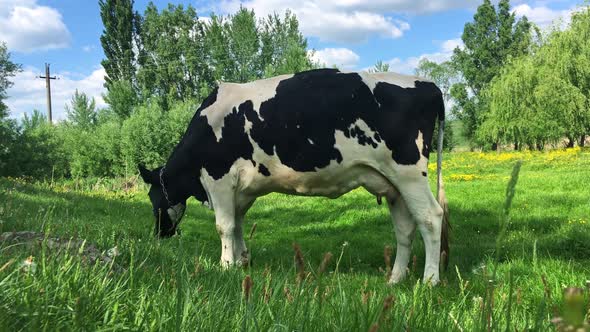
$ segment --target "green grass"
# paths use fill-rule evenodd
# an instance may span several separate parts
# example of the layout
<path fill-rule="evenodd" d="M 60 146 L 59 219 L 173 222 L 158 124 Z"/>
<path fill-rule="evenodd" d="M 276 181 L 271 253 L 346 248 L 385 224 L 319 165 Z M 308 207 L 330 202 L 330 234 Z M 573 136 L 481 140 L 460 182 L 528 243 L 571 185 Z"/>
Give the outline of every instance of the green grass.
<path fill-rule="evenodd" d="M 566 152 L 497 154 L 453 153 L 445 155 L 444 174 L 452 221 L 452 245 L 449 270 L 442 274 L 442 285 L 434 287 L 422 285 L 419 279 L 423 272 L 424 249 L 419 235 L 414 243 L 415 259 L 408 279 L 398 286 L 386 286 L 383 254 L 385 245 L 396 247 L 387 207 L 377 205 L 375 199 L 363 190 L 356 190 L 336 200 L 298 197 L 275 194 L 260 198 L 246 216 L 248 224 L 258 223 L 253 239 L 247 240 L 253 259 L 251 269 L 221 270 L 218 265 L 220 246 L 212 213 L 191 200 L 182 225 L 182 236 L 160 241 L 152 237 L 153 222 L 146 192 L 142 190 L 124 190 L 126 186 L 115 180 L 45 183 L 31 183 L 16 179 L 0 179 L 0 232 L 28 230 L 45 232 L 52 237 L 85 239 L 105 251 L 117 245 L 121 255 L 114 261 L 125 270 L 117 271 L 104 264 L 89 265 L 76 253 L 56 253 L 43 246 L 36 248 L 0 245 L 0 330 L 139 330 L 241 330 L 286 331 L 299 330 L 368 331 L 374 323 L 383 331 L 541 331 L 554 329 L 550 320 L 561 312 L 563 288 L 570 286 L 585 287 L 590 275 L 590 150 L 570 150 Z M 524 160 L 504 238 L 497 242 L 506 190 L 512 167 L 519 158 Z M 301 245 L 309 278 L 298 284 L 292 242 Z M 249 302 L 244 297 L 241 284 L 246 275 L 251 275 L 253 285 Z M 326 251 L 335 255 L 324 274 L 319 275 L 317 269 Z M 30 255 L 38 268 L 28 272 L 19 265 Z M 392 307 L 383 310 L 384 299 L 393 295 Z M 584 298 L 585 311 L 589 309 L 587 289 Z"/>

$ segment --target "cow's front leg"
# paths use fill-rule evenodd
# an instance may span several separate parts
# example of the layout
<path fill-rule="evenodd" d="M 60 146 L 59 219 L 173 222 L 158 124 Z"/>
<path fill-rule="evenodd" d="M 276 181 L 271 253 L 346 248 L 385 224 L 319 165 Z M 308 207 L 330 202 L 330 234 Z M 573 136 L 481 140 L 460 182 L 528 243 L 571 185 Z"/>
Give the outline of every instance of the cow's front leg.
<path fill-rule="evenodd" d="M 231 208 L 219 208 L 215 211 L 216 227 L 221 240 L 221 260 L 220 262 L 223 267 L 237 266 L 241 266 L 248 263 L 248 253 L 243 235 L 242 224 L 243 218 L 236 216 L 235 209 Z"/>

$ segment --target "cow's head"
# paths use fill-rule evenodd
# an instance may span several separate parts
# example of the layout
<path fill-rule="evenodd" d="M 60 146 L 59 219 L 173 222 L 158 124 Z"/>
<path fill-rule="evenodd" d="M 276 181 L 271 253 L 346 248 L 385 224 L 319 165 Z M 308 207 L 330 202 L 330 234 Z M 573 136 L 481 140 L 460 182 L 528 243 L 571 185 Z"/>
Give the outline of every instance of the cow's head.
<path fill-rule="evenodd" d="M 162 237 L 171 237 L 177 233 L 177 228 L 184 214 L 187 199 L 191 196 L 195 196 L 199 200 L 203 202 L 206 200 L 206 195 L 202 186 L 199 180 L 196 176 L 181 175 L 175 176 L 171 176 L 167 174 L 163 174 L 161 167 L 150 171 L 141 165 L 138 166 L 142 178 L 146 183 L 151 185 L 148 195 L 152 204 L 152 208 L 155 219 L 155 235 Z"/>

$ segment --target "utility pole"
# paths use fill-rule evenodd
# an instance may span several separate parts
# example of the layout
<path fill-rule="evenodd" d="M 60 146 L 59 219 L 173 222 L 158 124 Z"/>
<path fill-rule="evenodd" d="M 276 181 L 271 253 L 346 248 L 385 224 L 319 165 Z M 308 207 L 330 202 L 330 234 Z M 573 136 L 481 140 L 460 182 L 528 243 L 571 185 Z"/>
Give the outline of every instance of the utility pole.
<path fill-rule="evenodd" d="M 46 80 L 46 84 L 47 104 L 48 120 L 51 125 L 52 121 L 52 116 L 51 97 L 51 93 L 50 80 L 54 80 L 57 79 L 55 76 L 51 77 L 50 74 L 50 67 L 49 63 L 45 63 L 45 76 L 39 76 L 39 78 L 42 78 Z"/>

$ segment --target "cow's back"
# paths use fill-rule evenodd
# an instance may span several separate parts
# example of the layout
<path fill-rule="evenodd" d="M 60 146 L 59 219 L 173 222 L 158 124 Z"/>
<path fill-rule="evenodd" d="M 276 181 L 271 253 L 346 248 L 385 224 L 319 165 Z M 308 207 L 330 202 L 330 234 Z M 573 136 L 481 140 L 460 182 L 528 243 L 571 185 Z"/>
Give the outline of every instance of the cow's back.
<path fill-rule="evenodd" d="M 333 69 L 321 69 L 242 84 L 222 83 L 215 95 L 195 116 L 187 133 L 192 132 L 192 138 L 184 137 L 185 145 L 191 146 L 190 153 L 196 156 L 195 166 L 204 168 L 215 180 L 229 173 L 232 168 L 240 170 L 245 182 L 256 186 L 283 181 L 281 187 L 300 186 L 297 192 L 306 191 L 321 176 L 321 186 L 328 187 L 332 176 L 341 172 L 353 174 L 345 168 L 360 165 L 375 169 L 382 166 L 390 169 L 396 165 L 414 165 L 428 157 L 428 142 L 431 142 L 435 119 L 441 107 L 439 89 L 430 82 L 421 81 L 414 77 L 395 74 L 342 73 Z"/>

